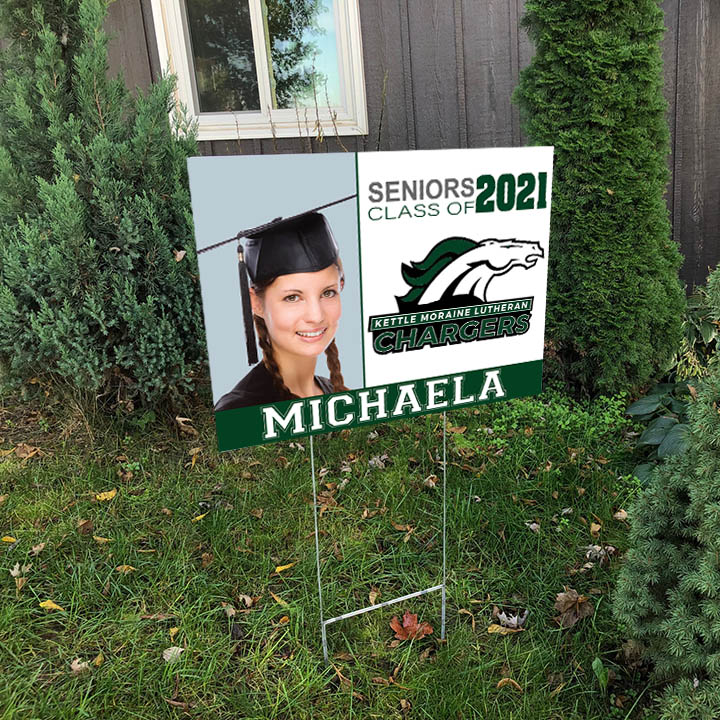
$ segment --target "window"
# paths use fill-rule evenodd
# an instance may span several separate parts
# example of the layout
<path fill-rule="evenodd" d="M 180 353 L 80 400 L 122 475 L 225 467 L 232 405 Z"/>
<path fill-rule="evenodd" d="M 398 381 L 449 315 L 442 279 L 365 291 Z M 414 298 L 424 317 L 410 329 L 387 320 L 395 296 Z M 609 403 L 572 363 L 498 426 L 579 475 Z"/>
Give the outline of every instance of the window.
<path fill-rule="evenodd" d="M 200 140 L 248 138 L 313 136 L 319 133 L 347 135 L 368 133 L 360 33 L 358 0 L 151 0 L 161 63 L 178 77 L 178 99 L 198 121 Z"/>

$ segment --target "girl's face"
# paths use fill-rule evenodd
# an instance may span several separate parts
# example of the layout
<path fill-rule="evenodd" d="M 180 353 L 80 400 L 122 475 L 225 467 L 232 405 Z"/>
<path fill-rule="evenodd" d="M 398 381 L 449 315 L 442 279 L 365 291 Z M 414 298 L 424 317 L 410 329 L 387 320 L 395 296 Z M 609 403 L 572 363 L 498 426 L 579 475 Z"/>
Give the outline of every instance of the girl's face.
<path fill-rule="evenodd" d="M 312 357 L 320 355 L 332 341 L 336 333 L 341 312 L 340 292 L 341 288 L 339 270 L 334 264 L 320 271 L 282 275 L 275 279 L 260 297 L 251 289 L 252 312 L 264 319 L 274 350 L 293 355 Z"/>

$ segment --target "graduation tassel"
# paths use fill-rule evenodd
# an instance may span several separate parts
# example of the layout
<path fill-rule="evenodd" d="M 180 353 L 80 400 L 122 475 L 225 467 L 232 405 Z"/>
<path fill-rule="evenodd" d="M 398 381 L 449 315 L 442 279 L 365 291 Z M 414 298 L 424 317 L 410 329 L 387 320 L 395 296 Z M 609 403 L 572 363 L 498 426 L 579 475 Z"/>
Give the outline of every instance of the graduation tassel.
<path fill-rule="evenodd" d="M 253 365 L 258 362 L 258 358 L 252 310 L 249 291 L 248 275 L 244 257 L 244 251 L 242 243 L 238 243 L 237 249 L 239 277 L 241 296 L 244 328 L 245 332 L 247 351 L 249 364 Z"/>

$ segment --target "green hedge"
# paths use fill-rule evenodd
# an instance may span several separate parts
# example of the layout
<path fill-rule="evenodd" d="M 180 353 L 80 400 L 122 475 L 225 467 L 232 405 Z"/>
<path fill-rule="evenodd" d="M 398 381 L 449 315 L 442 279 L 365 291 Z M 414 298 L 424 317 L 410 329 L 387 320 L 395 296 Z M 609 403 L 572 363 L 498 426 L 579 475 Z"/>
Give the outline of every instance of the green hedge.
<path fill-rule="evenodd" d="M 631 543 L 619 580 L 614 605 L 616 615 L 632 637 L 643 642 L 657 677 L 675 682 L 663 698 L 664 718 L 715 718 L 720 715 L 720 482 L 720 363 L 711 362 L 709 374 L 694 390 L 695 399 L 689 409 L 691 437 L 687 451 L 655 470 L 646 489 L 630 511 Z M 709 282 L 709 297 L 715 299 L 714 317 L 720 316 L 720 271 L 715 270 Z M 672 710 L 677 704 L 686 706 L 683 715 Z"/>
<path fill-rule="evenodd" d="M 6 380 L 23 381 L 35 376 L 49 376 L 83 392 L 114 398 L 138 397 L 149 403 L 168 398 L 189 387 L 196 364 L 204 358 L 204 343 L 186 168 L 186 156 L 197 153 L 193 132 L 185 128 L 171 128 L 168 114 L 173 103 L 173 83 L 170 78 L 154 84 L 147 94 L 131 95 L 121 78 L 108 78 L 106 37 L 102 29 L 106 6 L 101 0 L 57 0 L 53 2 L 8 2 L 1 5 L 2 36 L 11 40 L 0 56 L 3 83 L 0 87 L 0 356 Z"/>
<path fill-rule="evenodd" d="M 667 181 L 668 133 L 662 89 L 662 63 L 660 43 L 664 29 L 663 14 L 656 0 L 528 0 L 523 22 L 536 46 L 536 55 L 523 73 L 515 94 L 530 142 L 555 146 L 547 324 L 549 369 L 572 390 L 591 394 L 637 388 L 665 370 L 679 342 L 684 299 L 677 272 L 682 260 L 670 233 L 664 193 Z"/>

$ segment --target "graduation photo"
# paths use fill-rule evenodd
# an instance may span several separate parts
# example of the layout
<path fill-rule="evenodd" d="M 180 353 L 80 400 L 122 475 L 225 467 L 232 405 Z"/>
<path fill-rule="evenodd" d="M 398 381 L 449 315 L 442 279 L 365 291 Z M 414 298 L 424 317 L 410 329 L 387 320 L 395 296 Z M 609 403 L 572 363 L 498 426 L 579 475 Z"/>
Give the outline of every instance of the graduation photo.
<path fill-rule="evenodd" d="M 322 395 L 362 386 L 361 327 L 356 198 L 352 155 L 303 156 L 193 158 L 189 164 L 190 179 L 215 413 Z"/>

